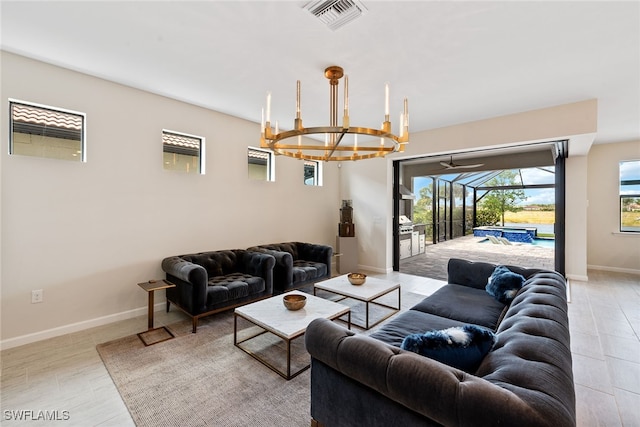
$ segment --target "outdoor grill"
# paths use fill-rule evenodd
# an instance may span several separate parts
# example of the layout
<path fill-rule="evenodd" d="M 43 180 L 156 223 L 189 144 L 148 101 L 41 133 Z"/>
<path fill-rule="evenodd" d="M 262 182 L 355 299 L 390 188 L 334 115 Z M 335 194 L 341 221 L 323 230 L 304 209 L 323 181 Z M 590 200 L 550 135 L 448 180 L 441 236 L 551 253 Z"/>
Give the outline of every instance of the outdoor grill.
<path fill-rule="evenodd" d="M 414 227 L 412 222 L 408 217 L 404 215 L 400 215 L 399 218 L 399 233 L 402 234 L 411 234 L 413 231 Z"/>

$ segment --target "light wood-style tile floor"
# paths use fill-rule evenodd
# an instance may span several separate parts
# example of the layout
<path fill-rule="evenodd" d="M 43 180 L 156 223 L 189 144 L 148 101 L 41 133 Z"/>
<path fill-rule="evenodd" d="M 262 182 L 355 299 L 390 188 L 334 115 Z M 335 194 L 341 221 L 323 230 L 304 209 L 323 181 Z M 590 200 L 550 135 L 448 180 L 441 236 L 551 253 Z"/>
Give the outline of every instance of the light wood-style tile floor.
<path fill-rule="evenodd" d="M 97 344 L 146 330 L 146 316 L 136 318 L 2 351 L 0 355 L 1 370 L 0 399 L 0 425 L 5 426 L 23 425 L 108 426 L 132 426 L 133 422 L 95 348 Z M 589 270 L 589 282 L 571 282 L 571 301 L 569 309 L 573 358 L 573 366 L 576 389 L 578 426 L 617 426 L 640 427 L 640 276 Z M 387 277 L 400 279 L 405 289 L 428 295 L 439 287 L 434 280 L 391 272 Z M 33 417 L 41 410 L 68 420 L 63 421 L 18 421 L 14 419 L 20 410 L 33 411 Z M 173 309 L 169 314 L 160 311 L 156 313 L 156 325 L 173 323 L 186 317 Z"/>

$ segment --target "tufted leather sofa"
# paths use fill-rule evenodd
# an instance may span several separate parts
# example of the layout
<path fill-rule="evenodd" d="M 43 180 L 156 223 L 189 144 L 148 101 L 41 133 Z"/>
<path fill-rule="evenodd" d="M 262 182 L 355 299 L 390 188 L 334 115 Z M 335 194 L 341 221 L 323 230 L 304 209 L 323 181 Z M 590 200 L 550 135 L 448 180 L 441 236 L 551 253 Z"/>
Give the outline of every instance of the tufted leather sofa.
<path fill-rule="evenodd" d="M 167 257 L 162 262 L 162 268 L 166 273 L 166 279 L 177 286 L 166 290 L 167 312 L 172 303 L 191 316 L 193 321 L 193 331 L 195 334 L 199 318 L 264 298 L 273 296 L 273 268 L 275 264 L 274 256 L 264 253 L 260 253 L 239 249 L 206 252 Z"/>
<path fill-rule="evenodd" d="M 527 280 L 510 305 L 505 306 L 493 299 L 483 288 L 496 265 L 451 258 L 448 265 L 448 284 L 412 308 L 398 315 L 369 336 L 360 335 L 324 319 L 314 320 L 307 329 L 305 336 L 306 347 L 312 357 L 311 376 L 311 404 L 312 426 L 474 426 L 567 427 L 576 425 L 575 400 L 567 309 L 567 292 L 565 279 L 556 272 L 508 266 L 510 270 L 523 275 Z M 468 373 L 414 353 L 398 348 L 406 335 L 468 324 L 473 323 L 493 330 L 498 340 L 475 372 Z"/>
<path fill-rule="evenodd" d="M 246 250 L 257 251 L 270 254 L 277 260 L 274 268 L 274 293 L 281 293 L 323 280 L 331 277 L 331 260 L 333 253 L 333 248 L 329 246 L 309 243 L 295 242 L 268 244 L 251 247 Z"/>

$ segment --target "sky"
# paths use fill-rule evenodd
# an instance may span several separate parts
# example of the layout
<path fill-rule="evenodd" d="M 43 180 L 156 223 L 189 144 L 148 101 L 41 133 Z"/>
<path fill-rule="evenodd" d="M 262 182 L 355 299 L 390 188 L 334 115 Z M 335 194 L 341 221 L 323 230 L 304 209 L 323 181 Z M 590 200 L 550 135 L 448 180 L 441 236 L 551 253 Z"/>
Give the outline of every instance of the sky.
<path fill-rule="evenodd" d="M 632 161 L 626 161 L 620 163 L 620 180 L 632 180 L 630 179 L 640 180 L 640 160 L 636 160 Z M 628 185 L 620 188 L 620 194 L 640 194 L 640 185 Z"/>
<path fill-rule="evenodd" d="M 519 202 L 518 205 L 522 206 L 534 204 L 555 204 L 555 188 L 547 188 L 545 189 L 541 189 L 525 190 L 526 200 Z M 555 175 L 546 171 L 536 168 L 522 169 L 523 181 L 527 184 L 547 184 L 554 183 Z M 549 168 L 548 169 L 553 170 L 553 168 Z"/>

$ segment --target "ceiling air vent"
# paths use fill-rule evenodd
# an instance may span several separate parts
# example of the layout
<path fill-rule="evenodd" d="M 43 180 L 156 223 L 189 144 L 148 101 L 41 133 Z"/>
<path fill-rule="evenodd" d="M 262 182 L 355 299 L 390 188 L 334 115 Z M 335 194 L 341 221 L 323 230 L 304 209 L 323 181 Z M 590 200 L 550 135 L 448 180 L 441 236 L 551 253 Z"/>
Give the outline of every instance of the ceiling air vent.
<path fill-rule="evenodd" d="M 332 30 L 336 30 L 367 12 L 367 10 L 360 1 L 352 0 L 317 0 L 307 4 L 304 8 L 315 16 Z"/>

